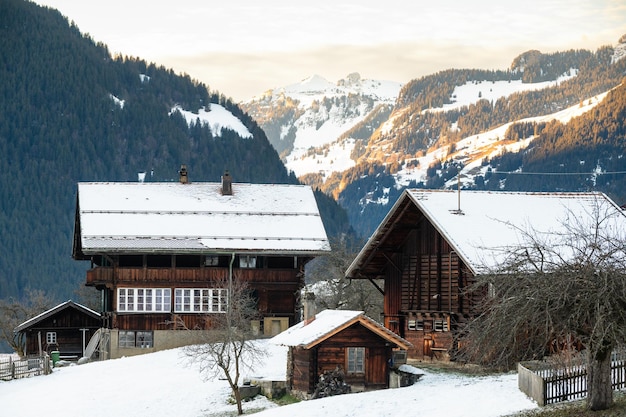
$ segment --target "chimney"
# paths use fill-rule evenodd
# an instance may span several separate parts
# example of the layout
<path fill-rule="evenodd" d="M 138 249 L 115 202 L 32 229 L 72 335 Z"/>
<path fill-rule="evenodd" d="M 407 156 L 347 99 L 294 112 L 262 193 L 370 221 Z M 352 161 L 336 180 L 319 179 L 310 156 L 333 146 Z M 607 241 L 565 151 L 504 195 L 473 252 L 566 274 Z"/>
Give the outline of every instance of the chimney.
<path fill-rule="evenodd" d="M 311 292 L 306 292 L 304 296 L 303 303 L 303 316 L 305 326 L 314 320 L 315 318 L 316 311 L 315 294 Z"/>
<path fill-rule="evenodd" d="M 186 184 L 188 183 L 187 168 L 185 164 L 182 164 L 179 173 L 179 180 L 181 184 Z"/>
<path fill-rule="evenodd" d="M 229 173 L 227 169 L 222 177 L 222 195 L 232 195 L 232 178 Z"/>

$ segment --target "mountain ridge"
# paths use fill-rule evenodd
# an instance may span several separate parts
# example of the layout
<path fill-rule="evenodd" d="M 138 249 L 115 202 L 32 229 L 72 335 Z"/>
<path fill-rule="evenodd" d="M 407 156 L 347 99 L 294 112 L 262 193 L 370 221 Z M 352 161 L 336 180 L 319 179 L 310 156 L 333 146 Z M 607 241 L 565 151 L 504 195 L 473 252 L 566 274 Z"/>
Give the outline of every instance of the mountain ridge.
<path fill-rule="evenodd" d="M 590 110 L 612 88 L 617 87 L 626 71 L 624 62 L 625 40 L 623 36 L 617 45 L 600 47 L 597 51 L 574 50 L 544 54 L 536 50 L 527 51 L 514 58 L 509 69 L 492 71 L 451 69 L 410 81 L 401 87 L 393 103 L 381 103 L 377 106 L 364 107 L 362 101 L 355 100 L 341 109 L 345 112 L 354 111 L 369 112 L 365 116 L 333 120 L 330 115 L 337 106 L 334 85 L 327 91 L 333 102 L 321 90 L 309 109 L 301 104 L 290 120 L 262 116 L 257 120 L 268 133 L 268 138 L 275 147 L 276 139 L 271 133 L 274 121 L 281 125 L 280 131 L 289 132 L 293 146 L 281 148 L 281 157 L 288 168 L 302 180 L 334 196 L 348 211 L 353 226 L 366 237 L 386 210 L 381 208 L 371 215 L 371 203 L 378 202 L 384 207 L 393 202 L 401 189 L 407 186 L 433 188 L 459 185 L 454 179 L 457 172 L 461 171 L 463 187 L 483 187 L 486 173 L 497 169 L 482 160 L 498 160 L 500 154 L 525 153 L 536 135 L 512 138 L 510 131 L 521 130 L 518 125 L 534 125 L 537 131 L 556 120 L 566 123 L 573 117 L 564 114 L 580 114 L 582 110 Z M 482 153 L 474 146 L 475 159 L 470 160 L 468 141 L 491 135 Z M 363 178 L 373 176 L 389 178 L 378 184 L 369 177 L 370 185 L 357 185 Z M 246 103 L 246 110 L 255 114 L 255 101 Z M 470 167 L 477 165 L 484 167 L 471 176 Z M 285 100 L 293 99 L 295 108 L 299 102 L 295 94 Z M 271 102 L 265 101 L 265 107 L 271 115 Z M 327 112 L 318 109 L 329 103 Z M 358 226 L 364 219 L 368 226 Z M 350 189 L 353 182 L 359 191 Z M 366 214 L 375 221 L 365 220 Z M 369 117 L 369 125 L 363 125 Z"/>

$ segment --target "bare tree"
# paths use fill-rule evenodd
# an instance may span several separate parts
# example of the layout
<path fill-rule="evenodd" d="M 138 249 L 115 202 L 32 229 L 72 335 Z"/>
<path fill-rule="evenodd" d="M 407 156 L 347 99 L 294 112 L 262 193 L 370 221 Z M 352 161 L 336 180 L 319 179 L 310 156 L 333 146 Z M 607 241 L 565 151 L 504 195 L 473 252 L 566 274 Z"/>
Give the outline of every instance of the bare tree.
<path fill-rule="evenodd" d="M 224 376 L 228 382 L 237 405 L 238 414 L 243 414 L 241 393 L 239 389 L 243 371 L 251 366 L 263 361 L 266 355 L 265 351 L 255 342 L 256 336 L 251 325 L 252 320 L 258 318 L 256 303 L 245 283 L 233 277 L 232 281 L 225 280 L 215 283 L 216 287 L 226 290 L 223 295 L 228 298 L 226 310 L 222 312 L 210 313 L 205 315 L 206 324 L 205 339 L 203 344 L 187 346 L 184 351 L 192 362 L 199 364 L 200 371 L 205 378 Z"/>
<path fill-rule="evenodd" d="M 23 356 L 26 342 L 24 334 L 15 333 L 15 328 L 27 320 L 43 312 L 52 307 L 50 299 L 43 291 L 37 290 L 27 290 L 23 300 L 9 299 L 0 300 L 0 340 L 4 340 L 18 355 Z"/>
<path fill-rule="evenodd" d="M 95 311 L 100 311 L 102 308 L 102 304 L 100 291 L 93 287 L 89 287 L 81 283 L 74 291 L 74 295 L 76 296 L 78 303 Z"/>
<path fill-rule="evenodd" d="M 611 352 L 626 341 L 626 240 L 622 210 L 599 201 L 591 211 L 582 215 L 571 212 L 562 221 L 565 232 L 561 233 L 518 230 L 524 239 L 517 247 L 502 248 L 508 253 L 507 259 L 494 270 L 477 277 L 476 284 L 469 289 L 481 294 L 482 304 L 478 306 L 479 315 L 465 328 L 466 332 L 461 336 L 459 358 L 507 367 L 520 360 L 539 359 L 549 354 L 569 349 L 585 350 L 587 359 L 588 379 L 588 407 L 592 410 L 606 409 L 613 404 L 610 369 Z"/>
<path fill-rule="evenodd" d="M 366 280 L 346 280 L 344 274 L 355 257 L 360 247 L 359 243 L 344 239 L 331 241 L 332 251 L 327 255 L 321 256 L 310 262 L 306 269 L 307 290 L 315 293 L 317 303 L 320 308 L 362 310 L 370 317 L 378 317 L 383 311 L 383 294 L 379 289 L 381 285 L 380 281 L 374 284 Z"/>

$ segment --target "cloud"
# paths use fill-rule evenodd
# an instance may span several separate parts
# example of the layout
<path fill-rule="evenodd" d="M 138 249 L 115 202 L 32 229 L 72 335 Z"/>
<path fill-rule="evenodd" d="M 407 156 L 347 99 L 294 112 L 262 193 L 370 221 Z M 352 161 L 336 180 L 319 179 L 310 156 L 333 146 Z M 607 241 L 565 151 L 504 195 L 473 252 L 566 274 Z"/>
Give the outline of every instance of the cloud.
<path fill-rule="evenodd" d="M 295 82 L 316 73 L 334 82 L 351 72 L 359 72 L 364 78 L 385 79 L 403 82 L 449 68 L 506 69 L 515 56 L 530 49 L 537 49 L 543 52 L 581 48 L 594 50 L 603 45 L 616 43 L 626 31 L 626 3 L 622 0 L 528 0 L 513 2 L 498 0 L 450 0 L 435 2 L 396 0 L 347 0 L 343 1 L 327 0 L 296 4 L 287 0 L 239 0 L 232 2 L 207 2 L 203 0 L 181 0 L 176 3 L 163 0 L 35 0 L 57 8 L 97 41 L 106 43 L 112 52 L 135 56 L 185 73 L 238 100 L 245 100 L 270 88 Z"/>
<path fill-rule="evenodd" d="M 248 53 L 227 53 L 219 52 L 199 55 L 163 57 L 160 62 L 205 83 L 213 90 L 217 90 L 237 101 L 247 100 L 269 89 L 295 83 L 313 74 L 318 74 L 332 82 L 336 81 L 353 72 L 359 72 L 363 78 L 389 80 L 405 83 L 411 80 L 443 70 L 451 68 L 507 69 L 514 58 L 529 49 L 522 45 L 498 46 L 463 45 L 447 42 L 405 42 L 365 46 L 339 45 L 286 52 Z"/>

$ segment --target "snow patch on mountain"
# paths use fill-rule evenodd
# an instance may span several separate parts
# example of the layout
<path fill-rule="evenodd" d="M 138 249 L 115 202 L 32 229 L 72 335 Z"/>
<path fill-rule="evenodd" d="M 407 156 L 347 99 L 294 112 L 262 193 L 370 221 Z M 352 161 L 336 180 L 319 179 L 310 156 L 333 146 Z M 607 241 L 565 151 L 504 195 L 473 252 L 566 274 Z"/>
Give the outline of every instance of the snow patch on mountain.
<path fill-rule="evenodd" d="M 426 180 L 427 168 L 438 161 L 446 161 L 450 160 L 463 163 L 460 181 L 462 185 L 472 185 L 476 175 L 484 175 L 488 167 L 482 165 L 483 160 L 499 156 L 505 151 L 516 152 L 529 146 L 534 137 L 530 137 L 517 141 L 507 141 L 503 139 L 508 128 L 514 123 L 543 123 L 556 120 L 566 124 L 573 118 L 581 115 L 592 109 L 604 99 L 608 93 L 603 93 L 579 104 L 549 115 L 528 118 L 505 124 L 495 129 L 465 138 L 456 143 L 451 153 L 450 146 L 441 147 L 430 152 L 419 158 L 407 159 L 402 169 L 395 174 L 397 188 L 408 186 L 411 181 L 422 182 Z M 446 188 L 456 187 L 458 179 L 454 178 L 446 184 Z"/>
<path fill-rule="evenodd" d="M 626 57 L 626 43 L 620 43 L 614 48 L 614 52 L 611 58 L 611 62 L 612 64 L 617 62 L 625 57 Z"/>
<path fill-rule="evenodd" d="M 121 109 L 123 109 L 125 104 L 125 100 L 122 100 L 112 94 L 109 94 L 109 98 Z"/>
<path fill-rule="evenodd" d="M 188 111 L 177 105 L 172 108 L 170 114 L 176 111 L 180 112 L 190 126 L 196 123 L 200 123 L 204 125 L 208 125 L 211 131 L 214 136 L 221 136 L 223 129 L 228 129 L 233 131 L 243 138 L 252 138 L 253 136 L 241 120 L 224 107 L 218 104 L 211 103 L 209 110 L 201 109 L 196 113 Z"/>
<path fill-rule="evenodd" d="M 426 111 L 447 111 L 457 109 L 477 102 L 482 99 L 494 102 L 501 98 L 505 98 L 513 94 L 528 91 L 534 91 L 556 86 L 563 82 L 575 77 L 579 74 L 577 69 L 571 69 L 554 81 L 550 81 L 534 83 L 523 83 L 522 80 L 498 81 L 470 81 L 460 86 L 456 86 L 450 99 L 452 103 L 443 105 L 443 107 L 430 109 Z"/>

